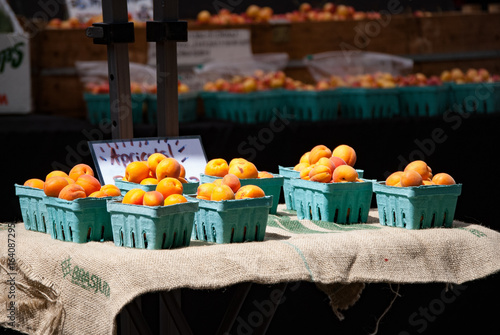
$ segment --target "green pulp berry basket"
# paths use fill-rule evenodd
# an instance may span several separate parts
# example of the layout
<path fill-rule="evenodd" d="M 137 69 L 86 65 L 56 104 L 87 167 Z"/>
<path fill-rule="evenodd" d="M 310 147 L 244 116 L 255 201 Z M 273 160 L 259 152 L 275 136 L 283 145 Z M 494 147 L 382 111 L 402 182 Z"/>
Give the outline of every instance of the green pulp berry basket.
<path fill-rule="evenodd" d="M 500 107 L 500 83 L 497 82 L 493 83 L 474 83 L 456 84 L 454 83 L 450 84 L 451 90 L 450 97 L 451 95 L 451 105 L 453 110 L 457 110 L 459 112 L 490 113 L 497 112 Z"/>
<path fill-rule="evenodd" d="M 285 105 L 283 94 L 283 90 L 270 90 L 268 91 L 261 91 L 246 93 L 216 92 L 201 92 L 200 96 L 203 101 L 204 110 L 206 118 L 226 120 L 246 124 L 253 124 L 267 122 L 271 121 L 277 115 L 282 113 Z"/>
<path fill-rule="evenodd" d="M 47 208 L 48 214 L 47 225 L 50 225 L 50 234 L 53 239 L 78 243 L 85 243 L 91 241 L 112 241 L 112 233 L 110 216 L 106 208 L 107 201 L 115 197 L 97 198 L 83 198 L 70 201 L 52 197 L 45 197 L 44 202 Z"/>
<path fill-rule="evenodd" d="M 338 88 L 340 95 L 341 93 L 340 112 L 342 118 L 357 119 L 368 119 L 389 118 L 399 113 L 399 105 L 398 90 L 395 88 Z"/>
<path fill-rule="evenodd" d="M 272 214 L 276 214 L 279 201 L 284 180 L 284 177 L 278 174 L 272 174 L 274 178 L 254 178 L 240 179 L 241 186 L 248 185 L 255 185 L 259 187 L 263 190 L 266 195 L 272 195 L 273 199 L 273 203 L 269 211 Z M 211 176 L 204 174 L 200 174 L 200 183 L 209 183 L 222 177 L 217 177 Z"/>
<path fill-rule="evenodd" d="M 94 124 L 98 124 L 104 119 L 110 120 L 111 114 L 110 98 L 109 94 L 98 94 L 84 93 L 84 99 L 86 103 L 87 109 L 87 116 L 90 123 Z M 146 95 L 144 94 L 131 94 L 131 98 L 132 118 L 134 124 L 139 124 L 143 122 L 143 106 L 145 101 Z"/>
<path fill-rule="evenodd" d="M 323 183 L 293 178 L 289 180 L 294 191 L 294 205 L 299 220 L 303 219 L 318 220 L 343 224 L 367 222 L 372 196 L 372 181 L 336 183 Z"/>
<path fill-rule="evenodd" d="M 256 198 L 233 200 L 214 201 L 199 199 L 192 196 L 187 200 L 199 203 L 199 210 L 195 215 L 193 232 L 191 238 L 194 240 L 198 240 L 222 244 L 223 243 L 232 243 L 256 241 L 262 241 L 264 238 L 270 208 L 273 202 L 273 196 L 267 196 L 260 198 Z"/>
<path fill-rule="evenodd" d="M 439 86 L 407 86 L 398 88 L 399 93 L 400 111 L 400 116 L 436 116 L 444 113 L 448 107 L 449 103 L 449 85 L 441 85 Z"/>
<path fill-rule="evenodd" d="M 279 175 L 283 176 L 284 179 L 283 184 L 283 190 L 286 208 L 290 210 L 295 210 L 294 199 L 294 190 L 291 184 L 290 179 L 295 178 L 300 178 L 300 172 L 293 169 L 293 167 L 287 167 L 279 166 Z M 359 178 L 363 178 L 364 170 L 356 169 Z"/>
<path fill-rule="evenodd" d="M 413 187 L 397 187 L 385 185 L 385 182 L 378 182 L 373 184 L 373 190 L 376 195 L 380 223 L 387 226 L 404 228 L 409 229 L 419 229 L 437 227 L 448 228 L 452 226 L 458 198 L 461 193 L 462 184 L 448 185 L 432 185 Z"/>
<path fill-rule="evenodd" d="M 43 200 L 46 196 L 42 189 L 41 189 L 15 184 L 15 192 L 19 199 L 21 213 L 24 223 L 24 225 L 27 230 L 49 233 L 50 226 L 47 226 L 47 219 L 48 215 L 46 206 Z"/>
<path fill-rule="evenodd" d="M 156 250 L 161 249 L 168 249 L 189 246 L 193 227 L 195 213 L 198 211 L 198 203 L 194 202 L 181 203 L 167 206 L 145 206 L 128 204 L 124 204 L 118 201 L 110 201 L 107 205 L 107 210 L 110 213 L 114 245 L 133 248 Z"/>
<path fill-rule="evenodd" d="M 198 93 L 194 92 L 186 92 L 178 95 L 178 121 L 182 123 L 196 121 L 197 119 Z M 148 123 L 153 124 L 157 123 L 157 94 L 148 94 L 146 99 L 147 109 L 147 117 Z"/>
<path fill-rule="evenodd" d="M 306 121 L 337 120 L 340 112 L 341 91 L 337 90 L 305 91 L 298 91 L 290 90 L 284 92 L 286 110 L 287 114 L 293 115 L 294 120 Z"/>
<path fill-rule="evenodd" d="M 156 185 L 143 185 L 135 183 L 124 181 L 119 178 L 115 178 L 114 181 L 115 185 L 120 189 L 122 195 L 123 195 L 132 189 L 136 188 L 140 188 L 146 191 L 152 191 L 156 190 Z M 195 194 L 198 188 L 199 182 L 190 182 L 186 183 L 183 183 L 183 194 Z"/>

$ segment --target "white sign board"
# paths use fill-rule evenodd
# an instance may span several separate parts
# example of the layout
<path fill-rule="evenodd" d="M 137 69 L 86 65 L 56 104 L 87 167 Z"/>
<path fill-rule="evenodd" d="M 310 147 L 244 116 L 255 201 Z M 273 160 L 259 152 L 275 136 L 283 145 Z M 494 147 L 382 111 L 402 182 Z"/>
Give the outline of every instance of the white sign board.
<path fill-rule="evenodd" d="M 10 18 L 13 28 L 13 33 L 0 33 L 0 114 L 21 113 L 26 113 L 31 112 L 32 108 L 31 85 L 30 57 L 30 47 L 29 38 L 20 25 L 11 9 L 4 0 L 0 0 L 0 9 Z"/>
<path fill-rule="evenodd" d="M 186 171 L 186 179 L 189 181 L 199 181 L 201 175 L 204 171 L 207 161 L 205 153 L 199 136 L 185 136 L 187 137 L 163 138 L 146 138 L 94 141 L 89 141 L 89 146 L 100 182 L 104 184 L 114 184 L 114 178 L 125 176 L 125 169 L 127 164 L 133 161 L 146 161 L 151 154 L 158 152 L 162 153 L 168 157 L 175 158 L 179 163 L 183 165 Z"/>
<path fill-rule="evenodd" d="M 216 61 L 230 61 L 243 58 L 250 58 L 252 55 L 250 30 L 246 29 L 222 29 L 218 30 L 188 30 L 188 42 L 177 42 L 177 64 L 180 66 L 194 66 Z M 155 43 L 148 43 L 148 64 L 156 66 L 156 48 Z"/>
<path fill-rule="evenodd" d="M 83 22 L 87 21 L 89 18 L 102 15 L 102 0 L 66 0 L 66 4 L 68 9 L 68 15 L 71 17 L 75 17 L 79 19 Z M 153 16 L 153 0 L 127 0 L 127 6 L 128 12 L 134 20 L 143 21 L 151 20 Z"/>

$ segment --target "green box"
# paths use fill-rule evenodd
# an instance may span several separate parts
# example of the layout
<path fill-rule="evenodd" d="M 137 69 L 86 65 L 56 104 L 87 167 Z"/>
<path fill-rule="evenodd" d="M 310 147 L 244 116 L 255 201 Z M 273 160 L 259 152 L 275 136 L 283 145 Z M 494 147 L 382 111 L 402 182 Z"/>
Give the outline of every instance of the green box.
<path fill-rule="evenodd" d="M 143 185 L 126 181 L 119 178 L 115 178 L 114 181 L 115 185 L 120 189 L 122 195 L 123 195 L 132 189 L 137 188 L 142 189 L 146 191 L 152 191 L 156 190 L 156 185 Z M 199 182 L 189 182 L 187 183 L 182 183 L 183 187 L 183 194 L 195 194 L 198 188 Z"/>
<path fill-rule="evenodd" d="M 449 106 L 449 93 L 450 89 L 448 85 L 443 85 L 439 86 L 413 86 L 399 87 L 400 115 L 403 116 L 432 116 L 441 115 L 446 111 Z"/>
<path fill-rule="evenodd" d="M 333 90 L 309 91 L 304 91 L 288 90 L 284 92 L 287 114 L 293 115 L 293 119 L 300 121 L 311 121 L 334 120 L 338 119 L 340 112 L 341 90 Z"/>
<path fill-rule="evenodd" d="M 178 95 L 178 121 L 181 123 L 197 121 L 198 94 L 195 92 L 186 92 Z M 146 99 L 147 109 L 147 117 L 148 123 L 153 124 L 157 123 L 157 94 L 148 94 Z"/>
<path fill-rule="evenodd" d="M 193 240 L 198 240 L 217 243 L 233 243 L 255 241 L 261 241 L 264 239 L 270 207 L 273 201 L 272 196 L 267 196 L 260 198 L 256 198 L 233 200 L 214 201 L 199 199 L 192 196 L 187 200 L 199 203 L 199 209 L 195 216 L 192 237 Z"/>
<path fill-rule="evenodd" d="M 110 214 L 113 236 L 114 245 L 134 248 L 155 250 L 160 249 L 168 249 L 189 246 L 193 227 L 195 213 L 198 211 L 198 202 L 192 202 L 182 203 L 166 206 L 144 206 L 140 205 L 124 204 L 118 201 L 110 201 L 107 205 L 107 209 Z"/>
<path fill-rule="evenodd" d="M 35 231 L 46 233 L 50 233 L 50 225 L 47 227 L 47 220 L 48 214 L 46 206 L 43 200 L 46 196 L 43 190 L 41 189 L 31 187 L 15 184 L 15 192 L 19 199 L 21 213 L 24 223 L 25 229 Z"/>
<path fill-rule="evenodd" d="M 399 103 L 398 90 L 395 88 L 338 88 L 340 95 L 341 93 L 340 112 L 342 118 L 357 119 L 370 119 L 389 118 L 399 114 Z"/>
<path fill-rule="evenodd" d="M 414 187 L 398 187 L 385 185 L 385 182 L 378 182 L 373 184 L 373 188 L 376 198 L 379 215 L 379 220 L 382 225 L 410 229 L 418 229 L 438 227 L 447 228 L 451 227 L 454 218 L 458 197 L 461 194 L 462 184 L 448 185 L 430 185 Z"/>
<path fill-rule="evenodd" d="M 68 241 L 78 243 L 85 243 L 91 241 L 111 241 L 112 237 L 111 220 L 106 208 L 107 201 L 115 197 L 97 198 L 83 198 L 70 201 L 53 197 L 45 197 L 44 202 L 47 208 L 48 213 L 47 224 L 50 228 L 49 230 L 52 238 L 63 241 Z"/>
<path fill-rule="evenodd" d="M 110 98 L 109 94 L 98 94 L 84 93 L 84 99 L 86 103 L 87 107 L 87 116 L 90 123 L 94 124 L 98 124 L 104 119 L 111 120 L 111 111 Z M 131 105 L 133 124 L 139 124 L 143 123 L 143 111 L 144 103 L 146 98 L 146 94 L 131 94 Z"/>

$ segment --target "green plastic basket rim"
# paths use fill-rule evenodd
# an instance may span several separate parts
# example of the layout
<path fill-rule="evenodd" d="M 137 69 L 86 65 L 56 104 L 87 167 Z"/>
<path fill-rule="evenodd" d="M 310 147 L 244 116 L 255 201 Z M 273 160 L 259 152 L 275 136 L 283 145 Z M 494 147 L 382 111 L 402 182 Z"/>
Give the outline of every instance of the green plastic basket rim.
<path fill-rule="evenodd" d="M 400 92 L 407 93 L 421 92 L 426 93 L 439 92 L 443 92 L 449 90 L 449 86 L 447 85 L 430 85 L 426 86 L 398 86 L 397 88 Z"/>
<path fill-rule="evenodd" d="M 196 212 L 198 209 L 198 203 L 190 201 L 166 206 L 149 206 L 129 204 L 125 204 L 119 201 L 111 201 L 107 202 L 107 212 L 114 213 L 122 213 L 139 215 L 151 217 L 160 217 L 168 215 L 176 214 L 180 214 L 188 212 Z"/>
<path fill-rule="evenodd" d="M 83 96 L 85 101 L 100 101 L 105 100 L 110 98 L 109 94 L 106 93 L 102 94 L 84 93 Z M 131 99 L 138 102 L 143 101 L 147 98 L 147 93 L 132 93 L 131 95 Z"/>
<path fill-rule="evenodd" d="M 381 181 L 373 183 L 373 189 L 374 193 L 379 194 L 388 194 L 409 197 L 413 197 L 435 195 L 451 195 L 460 196 L 462 189 L 462 184 L 446 185 L 428 185 L 407 187 L 403 187 L 389 186 L 385 185 L 385 181 Z"/>
<path fill-rule="evenodd" d="M 15 184 L 15 194 L 19 196 L 28 196 L 40 198 L 46 197 L 46 196 L 43 189 L 34 188 L 32 187 L 23 185 Z"/>
<path fill-rule="evenodd" d="M 199 92 L 191 91 L 193 92 L 179 93 L 178 95 L 178 99 L 181 100 L 190 100 L 198 98 Z M 157 94 L 151 93 L 146 93 L 147 99 L 156 101 L 157 99 Z"/>
<path fill-rule="evenodd" d="M 194 196 L 187 196 L 188 201 L 193 202 L 199 202 L 199 208 L 203 209 L 214 210 L 223 212 L 229 210 L 249 208 L 260 207 L 272 208 L 273 196 L 271 195 L 267 195 L 263 197 L 259 198 L 254 198 L 231 200 L 213 201 L 209 200 L 199 199 Z"/>
<path fill-rule="evenodd" d="M 49 207 L 56 207 L 70 210 L 74 211 L 78 211 L 105 206 L 108 201 L 119 198 L 120 197 L 104 197 L 100 198 L 92 197 L 81 198 L 73 200 L 67 200 L 48 196 L 43 198 L 45 205 Z"/>
<path fill-rule="evenodd" d="M 363 179 L 362 178 L 363 182 L 338 182 L 326 183 L 318 182 L 296 178 L 291 178 L 290 183 L 293 187 L 313 190 L 327 193 L 339 191 L 350 191 L 348 190 L 357 191 L 363 191 L 372 190 L 374 182 L 370 180 Z"/>

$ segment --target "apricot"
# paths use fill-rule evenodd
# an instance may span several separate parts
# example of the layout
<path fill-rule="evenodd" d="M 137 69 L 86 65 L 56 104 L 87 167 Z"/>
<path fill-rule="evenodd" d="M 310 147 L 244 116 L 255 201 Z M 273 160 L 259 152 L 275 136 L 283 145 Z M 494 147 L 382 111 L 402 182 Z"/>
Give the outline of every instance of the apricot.
<path fill-rule="evenodd" d="M 425 161 L 419 160 L 415 160 L 410 163 L 406 166 L 404 170 L 405 172 L 411 170 L 415 171 L 420 174 L 423 180 L 431 180 L 432 178 L 432 171 Z"/>
<path fill-rule="evenodd" d="M 246 162 L 235 164 L 230 167 L 229 168 L 228 173 L 230 173 L 235 175 L 239 178 L 241 179 L 258 178 L 258 170 L 254 164 L 252 162 L 246 161 Z"/>
<path fill-rule="evenodd" d="M 322 165 L 327 167 L 331 170 L 332 174 L 334 170 L 335 170 L 336 166 L 332 160 L 328 157 L 321 157 L 316 164 L 317 165 Z"/>
<path fill-rule="evenodd" d="M 163 159 L 167 158 L 167 156 L 161 153 L 157 152 L 155 152 L 148 157 L 147 162 L 148 167 L 150 170 L 151 176 L 156 178 L 156 170 L 157 166 Z"/>
<path fill-rule="evenodd" d="M 26 186 L 34 188 L 43 189 L 44 187 L 44 181 L 40 179 L 36 178 L 32 178 L 27 180 L 26 180 L 23 185 L 24 186 Z"/>
<path fill-rule="evenodd" d="M 88 197 L 91 198 L 99 198 L 108 197 L 108 196 L 104 191 L 100 190 L 95 192 L 94 192 L 89 195 Z"/>
<path fill-rule="evenodd" d="M 300 171 L 300 179 L 308 180 L 310 179 L 309 174 L 311 170 L 316 166 L 314 165 L 310 165 L 304 168 Z"/>
<path fill-rule="evenodd" d="M 347 165 L 342 165 L 336 168 L 333 173 L 332 180 L 334 182 L 355 182 L 358 178 L 358 174 L 356 170 L 351 166 L 346 164 Z"/>
<path fill-rule="evenodd" d="M 248 184 L 243 186 L 237 191 L 235 195 L 235 199 L 239 199 L 256 198 L 263 197 L 265 196 L 265 192 L 259 187 L 255 185 Z"/>
<path fill-rule="evenodd" d="M 184 203 L 188 201 L 187 198 L 182 195 L 176 194 L 170 194 L 164 201 L 164 206 L 172 205 L 175 204 L 180 203 Z"/>
<path fill-rule="evenodd" d="M 404 171 L 400 178 L 400 182 L 402 187 L 421 186 L 422 184 L 423 179 L 422 177 L 417 171 L 413 170 L 406 170 L 408 171 Z"/>
<path fill-rule="evenodd" d="M 170 177 L 166 177 L 159 181 L 156 187 L 156 191 L 161 192 L 164 197 L 165 200 L 169 195 L 174 194 L 182 194 L 183 192 L 183 185 L 178 179 Z"/>
<path fill-rule="evenodd" d="M 320 158 L 324 157 L 328 158 L 332 156 L 332 151 L 327 147 L 323 145 L 319 145 L 315 147 L 310 151 L 309 160 L 309 164 L 314 164 L 318 162 Z"/>
<path fill-rule="evenodd" d="M 144 179 L 149 177 L 149 168 L 146 162 L 142 161 L 137 161 L 129 163 L 126 167 L 125 172 L 125 177 L 126 181 L 134 183 L 139 183 Z"/>
<path fill-rule="evenodd" d="M 148 191 L 144 193 L 143 198 L 143 202 L 142 204 L 146 206 L 160 206 L 164 204 L 164 199 L 165 201 L 163 194 L 157 191 Z"/>
<path fill-rule="evenodd" d="M 100 190 L 102 185 L 100 183 L 98 179 L 92 176 L 87 174 L 84 174 L 79 176 L 75 183 L 79 185 L 84 189 L 87 196 L 96 191 Z"/>
<path fill-rule="evenodd" d="M 48 196 L 54 197 L 58 197 L 60 192 L 65 186 L 69 185 L 69 184 L 68 180 L 64 177 L 60 176 L 54 176 L 47 179 L 44 184 L 44 193 Z"/>
<path fill-rule="evenodd" d="M 219 186 L 223 184 L 222 181 L 222 179 L 220 178 L 216 179 L 215 179 L 212 183 L 217 186 Z"/>
<path fill-rule="evenodd" d="M 230 187 L 234 193 L 241 187 L 241 182 L 239 178 L 236 175 L 228 173 L 228 174 L 224 176 L 221 180 L 222 180 L 222 184 L 226 185 Z"/>
<path fill-rule="evenodd" d="M 229 163 L 229 167 L 240 164 L 244 164 L 248 162 L 249 161 L 243 158 L 233 158 Z"/>
<path fill-rule="evenodd" d="M 231 200 L 235 199 L 235 194 L 231 188 L 227 185 L 223 184 L 219 186 L 216 186 L 212 191 L 210 200 L 214 201 Z"/>
<path fill-rule="evenodd" d="M 395 172 L 394 172 L 386 178 L 385 184 L 388 186 L 393 186 L 399 182 L 400 182 L 401 176 L 403 173 L 403 171 L 397 171 Z"/>
<path fill-rule="evenodd" d="M 143 185 L 157 185 L 158 183 L 158 179 L 151 177 L 149 177 L 144 179 L 138 184 Z"/>
<path fill-rule="evenodd" d="M 213 190 L 216 186 L 215 184 L 211 183 L 202 183 L 204 184 L 200 184 L 197 189 L 196 198 L 200 199 L 209 200 L 211 199 L 211 195 L 213 191 Z"/>
<path fill-rule="evenodd" d="M 180 164 L 177 160 L 173 158 L 167 157 L 158 163 L 156 170 L 156 177 L 159 181 L 163 179 L 168 177 L 173 178 L 178 178 L 180 175 L 181 169 Z"/>
<path fill-rule="evenodd" d="M 309 173 L 309 180 L 311 181 L 327 183 L 331 181 L 332 179 L 332 170 L 328 167 L 324 165 L 317 165 L 311 169 Z"/>
<path fill-rule="evenodd" d="M 63 188 L 60 192 L 58 196 L 58 198 L 71 201 L 80 198 L 86 198 L 87 196 L 83 187 L 77 184 L 69 184 Z"/>
<path fill-rule="evenodd" d="M 122 203 L 127 204 L 142 205 L 143 203 L 144 193 L 145 195 L 146 191 L 142 189 L 138 188 L 134 188 L 126 192 L 122 200 Z"/>
<path fill-rule="evenodd" d="M 346 164 L 352 167 L 356 164 L 357 156 L 355 150 L 350 146 L 345 144 L 341 144 L 336 147 L 332 152 L 332 156 L 338 157 L 344 160 Z"/>
<path fill-rule="evenodd" d="M 206 164 L 204 172 L 206 175 L 213 176 L 222 177 L 228 173 L 229 167 L 229 166 L 226 160 L 221 158 L 217 158 L 211 160 Z"/>
<path fill-rule="evenodd" d="M 310 166 L 310 164 L 305 162 L 301 162 L 301 163 L 296 164 L 293 169 L 293 170 L 298 171 L 300 171 L 305 168 L 309 166 Z"/>
<path fill-rule="evenodd" d="M 177 179 L 182 183 L 184 184 L 189 182 L 183 177 L 179 177 Z"/>
<path fill-rule="evenodd" d="M 335 167 L 337 167 L 341 165 L 347 165 L 347 164 L 342 158 L 334 156 L 332 156 L 329 158 L 333 163 Z"/>
<path fill-rule="evenodd" d="M 266 171 L 259 171 L 258 174 L 258 178 L 274 178 L 274 176 L 270 173 Z"/>
<path fill-rule="evenodd" d="M 305 163 L 310 164 L 309 159 L 310 151 L 309 151 L 305 153 L 301 156 L 301 157 L 299 161 L 299 163 Z"/>
<path fill-rule="evenodd" d="M 46 181 L 50 178 L 55 176 L 68 177 L 70 176 L 65 172 L 60 170 L 54 170 L 47 174 L 45 180 Z"/>
<path fill-rule="evenodd" d="M 436 185 L 433 181 L 425 180 L 423 180 L 422 183 L 422 185 Z"/>
<path fill-rule="evenodd" d="M 121 191 L 116 185 L 110 184 L 106 184 L 101 187 L 100 192 L 102 192 L 106 194 L 106 196 L 119 196 L 121 195 Z"/>
<path fill-rule="evenodd" d="M 186 172 L 185 168 L 181 163 L 180 165 L 180 169 L 181 167 L 179 177 L 184 178 L 185 178 L 186 174 Z"/>
<path fill-rule="evenodd" d="M 432 178 L 432 182 L 437 185 L 452 185 L 456 184 L 456 183 L 453 177 L 450 175 L 446 173 L 438 173 L 433 177 Z"/>
<path fill-rule="evenodd" d="M 75 181 L 79 178 L 78 177 L 84 174 L 88 174 L 89 175 L 94 176 L 94 171 L 89 165 L 82 163 L 74 166 L 73 167 L 70 171 L 68 175 L 69 175 L 69 177 Z"/>

